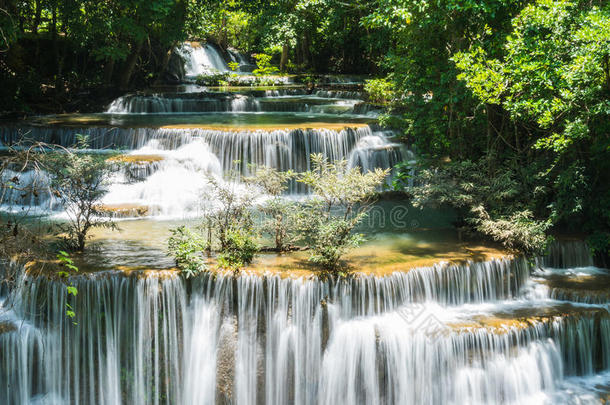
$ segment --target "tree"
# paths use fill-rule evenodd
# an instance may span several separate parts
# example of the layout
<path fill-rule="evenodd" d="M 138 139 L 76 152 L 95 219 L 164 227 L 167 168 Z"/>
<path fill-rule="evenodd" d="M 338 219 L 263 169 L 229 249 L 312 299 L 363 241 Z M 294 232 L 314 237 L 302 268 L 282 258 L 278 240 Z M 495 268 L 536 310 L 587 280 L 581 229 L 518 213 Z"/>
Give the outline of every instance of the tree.
<path fill-rule="evenodd" d="M 456 226 L 460 232 L 464 230 L 482 235 L 502 244 L 508 248 L 532 254 L 543 254 L 548 241 L 545 233 L 550 224 L 548 220 L 534 220 L 530 205 L 533 198 L 515 171 L 510 168 L 500 168 L 489 177 L 488 162 L 484 159 L 478 162 L 470 161 L 423 163 L 417 171 L 415 186 L 408 189 L 415 207 L 431 207 L 448 206 L 454 208 L 458 215 Z"/>
<path fill-rule="evenodd" d="M 207 264 L 203 256 L 203 252 L 207 250 L 208 244 L 203 236 L 198 231 L 189 229 L 185 226 L 181 226 L 171 230 L 171 236 L 168 240 L 168 254 L 174 257 L 177 267 L 185 274 L 187 278 L 195 275 L 207 269 Z"/>
<path fill-rule="evenodd" d="M 80 251 L 84 250 L 87 238 L 92 228 L 101 227 L 115 229 L 117 224 L 104 218 L 100 208 L 101 201 L 108 191 L 108 184 L 113 168 L 112 164 L 107 161 L 108 155 L 90 154 L 76 150 L 63 149 L 63 150 L 49 154 L 45 163 L 45 167 L 51 178 L 50 187 L 52 192 L 59 201 L 67 214 L 68 219 L 67 223 L 58 225 L 65 234 L 64 241 L 69 249 Z M 88 143 L 86 137 L 79 140 L 78 148 L 84 149 Z"/>
<path fill-rule="evenodd" d="M 260 210 L 267 216 L 263 221 L 261 227 L 263 231 L 272 235 L 274 239 L 275 247 L 275 251 L 282 252 L 290 249 L 290 244 L 294 239 L 292 232 L 292 225 L 289 214 L 295 207 L 294 203 L 284 198 L 283 193 L 288 189 L 288 183 L 296 177 L 295 173 L 291 171 L 281 172 L 274 168 L 263 166 L 254 168 L 255 175 L 245 180 L 259 187 L 269 198 L 265 199 L 259 206 Z"/>
<path fill-rule="evenodd" d="M 597 234 L 597 249 L 610 252 L 610 214 L 607 209 L 610 199 L 609 180 L 610 162 L 610 6 L 598 7 L 575 1 L 559 0 L 540 0 L 526 8 L 512 21 L 512 32 L 505 40 L 500 57 L 495 57 L 479 44 L 468 51 L 456 54 L 454 59 L 461 72 L 460 77 L 476 97 L 510 125 L 498 125 L 497 137 L 513 151 L 519 166 L 527 166 L 534 157 L 543 177 L 542 189 L 547 191 L 540 202 L 549 212 L 542 212 L 555 224 L 565 224 L 587 229 Z"/>
<path fill-rule="evenodd" d="M 192 229 L 181 227 L 172 230 L 172 236 L 168 241 L 169 254 L 175 257 L 177 264 L 188 276 L 208 268 L 201 255 L 206 251 L 210 254 L 216 252 L 219 267 L 236 271 L 252 262 L 258 249 L 252 215 L 252 210 L 256 194 L 250 186 L 241 184 L 236 181 L 237 175 L 231 172 L 226 180 L 207 175 L 208 186 L 202 195 L 201 206 L 203 210 L 202 225 L 197 229 Z"/>
<path fill-rule="evenodd" d="M 387 32 L 390 38 L 386 43 L 390 48 L 382 65 L 389 73 L 395 89 L 395 107 L 404 120 L 402 128 L 406 140 L 417 145 L 421 153 L 433 156 L 445 154 L 462 158 L 478 152 L 485 147 L 485 138 L 478 135 L 485 133 L 485 116 L 476 109 L 476 100 L 463 83 L 457 79 L 459 71 L 451 60 L 452 55 L 469 48 L 473 40 L 486 30 L 497 32 L 497 36 L 486 38 L 483 46 L 495 55 L 499 47 L 500 40 L 510 28 L 510 18 L 518 12 L 525 0 L 505 0 L 486 2 L 475 0 L 451 0 L 439 2 L 423 2 L 416 0 L 378 0 L 368 16 L 363 17 L 362 22 L 365 26 Z"/>
<path fill-rule="evenodd" d="M 357 246 L 363 241 L 363 236 L 352 232 L 355 227 L 365 218 L 370 207 L 370 198 L 381 185 L 390 170 L 377 169 L 363 174 L 358 167 L 348 168 L 347 161 L 343 160 L 330 163 L 320 154 L 313 154 L 311 158 L 313 168 L 300 176 L 298 180 L 311 188 L 314 197 L 306 202 L 295 214 L 295 224 L 300 240 L 311 250 L 310 261 L 319 265 L 326 271 L 333 273 L 339 273 L 341 269 L 340 259 L 349 249 Z"/>

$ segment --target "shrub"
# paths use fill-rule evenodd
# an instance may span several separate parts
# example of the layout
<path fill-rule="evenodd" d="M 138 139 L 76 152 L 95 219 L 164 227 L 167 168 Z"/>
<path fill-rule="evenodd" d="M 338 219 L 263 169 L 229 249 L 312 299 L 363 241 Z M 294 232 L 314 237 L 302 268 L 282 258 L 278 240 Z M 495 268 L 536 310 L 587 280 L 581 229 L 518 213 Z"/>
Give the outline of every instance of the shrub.
<path fill-rule="evenodd" d="M 495 242 L 500 242 L 509 249 L 518 250 L 526 252 L 543 253 L 549 241 L 545 231 L 551 226 L 549 222 L 534 220 L 531 212 L 526 210 L 514 212 L 510 216 L 494 219 L 480 206 L 473 209 L 474 216 L 467 221 L 474 226 L 477 231 L 492 238 Z"/>
<path fill-rule="evenodd" d="M 293 217 L 299 240 L 303 242 L 310 250 L 309 260 L 326 271 L 342 275 L 340 260 L 349 250 L 358 246 L 364 239 L 363 234 L 352 234 L 353 230 L 367 214 L 363 212 L 346 217 L 339 212 L 328 211 L 325 204 L 320 200 L 315 200 L 305 204 L 296 211 Z"/>
<path fill-rule="evenodd" d="M 272 56 L 264 53 L 261 53 L 253 55 L 256 61 L 257 69 L 253 70 L 253 74 L 256 76 L 266 76 L 273 75 L 279 73 L 279 69 L 276 67 L 271 65 Z"/>
<path fill-rule="evenodd" d="M 66 149 L 61 152 L 51 153 L 47 156 L 45 167 L 48 171 L 51 179 L 50 189 L 59 200 L 66 212 L 68 219 L 67 223 L 58 225 L 59 229 L 65 234 L 64 239 L 67 249 L 83 251 L 90 230 L 97 227 L 116 229 L 116 224 L 110 220 L 102 218 L 103 214 L 99 209 L 101 200 L 106 194 L 109 179 L 114 169 L 113 165 L 107 161 L 108 156 L 99 154 L 89 154 Z M 83 149 L 87 147 L 88 141 L 86 137 L 80 137 L 77 147 Z"/>
<path fill-rule="evenodd" d="M 312 165 L 312 170 L 302 174 L 298 180 L 311 188 L 314 197 L 303 205 L 294 215 L 295 226 L 299 234 L 299 238 L 311 251 L 310 260 L 331 273 L 340 273 L 340 259 L 348 250 L 359 245 L 364 240 L 362 235 L 352 233 L 353 229 L 362 221 L 370 208 L 370 198 L 384 181 L 385 177 L 389 174 L 389 170 L 377 169 L 373 171 L 362 173 L 359 168 L 347 168 L 347 161 L 343 160 L 330 163 L 321 154 L 311 155 Z"/>
<path fill-rule="evenodd" d="M 171 230 L 171 236 L 168 240 L 168 254 L 174 257 L 178 268 L 188 277 L 193 276 L 207 269 L 208 267 L 202 253 L 207 249 L 207 243 L 201 234 L 184 226 L 179 227 Z"/>
<path fill-rule="evenodd" d="M 258 249 L 258 247 L 255 241 L 255 236 L 247 230 L 239 229 L 231 229 L 226 232 L 225 246 L 220 252 L 218 256 L 218 263 L 221 268 L 230 269 L 236 271 L 240 268 L 251 263 Z"/>
<path fill-rule="evenodd" d="M 364 89 L 367 93 L 370 101 L 374 103 L 383 104 L 390 102 L 394 97 L 394 86 L 392 82 L 385 78 L 379 79 L 369 79 L 365 81 Z"/>
<path fill-rule="evenodd" d="M 279 252 L 287 250 L 294 238 L 291 232 L 292 228 L 289 213 L 293 211 L 295 204 L 282 198 L 282 194 L 287 190 L 288 183 L 297 175 L 291 171 L 281 172 L 273 168 L 263 166 L 261 167 L 254 167 L 255 175 L 247 179 L 248 182 L 257 186 L 266 194 L 271 197 L 265 200 L 258 208 L 267 216 L 262 222 L 261 227 L 262 231 L 273 236 L 275 244 L 275 249 Z"/>
<path fill-rule="evenodd" d="M 231 73 L 227 72 L 217 72 L 212 74 L 206 75 L 199 75 L 196 79 L 196 83 L 201 86 L 219 86 L 226 85 L 228 79 Z"/>
<path fill-rule="evenodd" d="M 530 201 L 526 187 L 519 179 L 519 173 L 508 167 L 498 168 L 490 172 L 485 159 L 478 162 L 467 161 L 438 163 L 423 163 L 429 166 L 418 170 L 415 181 L 417 185 L 409 190 L 413 197 L 413 202 L 416 207 L 445 205 L 455 208 L 458 214 L 457 226 L 483 235 L 501 243 L 508 248 L 530 253 L 543 253 L 547 243 L 546 231 L 551 225 L 550 221 L 537 221 L 528 207 Z"/>

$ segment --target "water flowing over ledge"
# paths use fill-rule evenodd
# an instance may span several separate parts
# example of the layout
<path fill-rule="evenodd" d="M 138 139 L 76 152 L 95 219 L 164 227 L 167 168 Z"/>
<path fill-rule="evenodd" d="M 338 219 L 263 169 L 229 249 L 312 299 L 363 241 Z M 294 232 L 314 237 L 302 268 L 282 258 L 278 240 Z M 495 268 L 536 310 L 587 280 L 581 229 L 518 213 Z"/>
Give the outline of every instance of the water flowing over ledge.
<path fill-rule="evenodd" d="M 132 150 L 116 161 L 122 166 L 112 182 L 109 193 L 102 203 L 109 207 L 134 207 L 154 216 L 179 217 L 193 215 L 200 207 L 199 198 L 207 183 L 206 176 L 211 175 L 220 178 L 229 173 L 245 176 L 252 175 L 256 166 L 267 166 L 282 171 L 302 172 L 311 169 L 311 154 L 321 154 L 331 161 L 347 159 L 349 167 L 359 167 L 365 171 L 377 168 L 390 169 L 406 158 L 413 159 L 413 154 L 404 147 L 391 141 L 385 131 L 373 131 L 370 126 L 348 127 L 337 130 L 327 129 L 243 129 L 225 130 L 198 128 L 167 129 L 163 128 L 55 127 L 32 127 L 28 136 L 42 142 L 68 147 L 76 143 L 78 135 L 88 135 L 91 148 L 97 150 L 126 148 Z M 51 212 L 60 207 L 45 186 L 47 179 L 34 173 L 25 173 L 21 181 L 25 184 L 39 183 L 38 192 L 23 200 L 22 192 L 7 190 L 4 203 L 18 208 L 26 203 L 25 208 L 35 208 L 41 212 Z M 10 127 L 0 128 L 0 140 L 7 145 L 20 140 L 22 131 Z M 292 179 L 288 188 L 289 194 L 303 194 L 308 192 L 308 188 Z M 4 174 L 10 178 L 12 171 Z"/>
<path fill-rule="evenodd" d="M 281 95 L 286 91 L 277 91 L 278 96 L 268 95 L 277 93 L 272 91 L 264 92 L 248 92 L 244 94 L 230 93 L 186 93 L 151 95 L 131 95 L 123 96 L 113 101 L 107 109 L 107 113 L 116 114 L 159 114 L 205 112 L 288 112 L 330 114 L 350 114 L 375 116 L 379 108 L 357 99 L 347 98 L 351 95 L 358 96 L 358 92 L 320 90 L 308 95 L 289 96 Z M 262 93 L 262 97 L 256 96 Z"/>
<path fill-rule="evenodd" d="M 76 326 L 65 316 L 66 293 L 64 284 L 44 277 L 24 276 L 13 295 L 5 298 L 0 331 L 0 401 L 21 403 L 36 399 L 53 403 L 208 404 L 334 404 L 507 403 L 528 401 L 552 401 L 566 375 L 587 375 L 610 368 L 610 320 L 606 306 L 579 306 L 527 299 L 531 285 L 529 263 L 520 257 L 459 265 L 440 265 L 382 277 L 364 276 L 343 280 L 298 279 L 247 275 L 236 277 L 208 273 L 188 281 L 171 272 L 143 272 L 126 275 L 116 272 L 100 272 L 71 278 L 79 292 L 73 305 L 77 309 Z"/>

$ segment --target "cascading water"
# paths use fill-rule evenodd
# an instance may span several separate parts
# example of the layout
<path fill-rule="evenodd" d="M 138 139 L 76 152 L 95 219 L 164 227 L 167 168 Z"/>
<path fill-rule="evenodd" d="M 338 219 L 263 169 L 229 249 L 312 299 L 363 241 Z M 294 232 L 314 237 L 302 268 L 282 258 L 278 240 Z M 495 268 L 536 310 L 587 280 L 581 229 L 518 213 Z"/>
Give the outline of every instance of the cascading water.
<path fill-rule="evenodd" d="M 129 148 L 135 162 L 124 164 L 113 180 L 103 204 L 109 206 L 145 207 L 147 215 L 179 218 L 200 213 L 200 197 L 207 184 L 206 175 L 220 177 L 232 170 L 244 177 L 254 173 L 251 165 L 272 167 L 282 171 L 290 170 L 301 172 L 311 168 L 311 154 L 321 154 L 331 161 L 347 159 L 351 167 L 359 166 L 364 170 L 373 170 L 377 168 L 390 168 L 409 156 L 409 152 L 388 140 L 385 133 L 372 131 L 369 126 L 356 128 L 345 128 L 339 131 L 322 129 L 269 130 L 235 130 L 231 131 L 191 128 L 177 129 L 137 128 L 43 128 L 33 127 L 31 133 L 36 139 L 50 143 L 56 143 L 68 147 L 76 142 L 77 135 L 88 135 L 92 147 L 96 149 L 119 148 Z M 46 189 L 42 188 L 39 193 L 25 201 L 17 198 L 12 204 L 29 206 L 28 203 L 44 211 L 60 207 Z M 307 189 L 302 184 L 292 181 L 289 186 L 289 193 L 306 193 Z M 1 137 L 8 143 L 20 135 L 5 128 Z M 154 159 L 137 161 L 138 155 Z M 34 177 L 31 182 L 40 180 Z"/>
<path fill-rule="evenodd" d="M 243 53 L 230 48 L 227 50 L 232 62 L 238 63 L 238 72 L 249 73 L 256 69 L 256 65 L 251 61 L 247 55 Z"/>
<path fill-rule="evenodd" d="M 63 282 L 24 274 L 13 295 L 3 299 L 0 311 L 0 375 L 0 399 L 3 403 L 164 404 L 446 404 L 583 403 L 591 393 L 565 388 L 573 379 L 591 376 L 610 368 L 610 318 L 606 306 L 577 306 L 544 299 L 531 300 L 523 298 L 530 283 L 528 263 L 521 259 L 504 259 L 490 262 L 416 269 L 383 277 L 364 276 L 348 280 L 325 281 L 313 279 L 205 274 L 188 281 L 171 272 L 126 275 L 112 271 L 70 278 L 80 294 L 68 299 Z M 73 324 L 64 316 L 67 299 L 78 312 Z"/>
<path fill-rule="evenodd" d="M 255 91 L 251 94 L 201 93 L 189 93 L 166 95 L 127 95 L 114 100 L 107 109 L 108 114 L 169 114 L 203 112 L 284 112 L 330 114 L 342 114 L 370 116 L 376 114 L 377 108 L 359 100 L 345 97 L 320 97 L 316 95 L 284 96 L 274 97 L 270 96 L 258 97 Z"/>
<path fill-rule="evenodd" d="M 216 72 L 225 72 L 230 70 L 227 64 L 213 45 L 209 44 L 192 43 L 186 42 L 176 49 L 185 61 L 185 71 L 187 78 L 194 78 L 202 74 L 210 74 Z"/>
<path fill-rule="evenodd" d="M 379 276 L 365 275 L 336 279 L 298 278 L 293 274 L 240 275 L 207 273 L 188 279 L 171 270 L 141 270 L 122 273 L 121 254 L 130 253 L 129 265 L 172 266 L 162 252 L 133 240 L 117 238 L 109 260 L 94 262 L 110 271 L 82 272 L 63 281 L 50 274 L 27 273 L 19 264 L 1 264 L 20 271 L 12 290 L 0 285 L 0 404 L 243 404 L 247 405 L 372 404 L 598 404 L 610 384 L 610 276 L 607 270 L 595 268 L 585 245 L 577 242 L 555 244 L 549 256 L 531 263 L 521 258 L 437 265 Z M 323 89 L 285 88 L 212 93 L 192 85 L 191 92 L 129 94 L 115 100 L 104 114 L 51 117 L 0 127 L 0 142 L 7 147 L 24 138 L 71 148 L 79 135 L 87 135 L 96 154 L 119 149 L 122 155 L 111 160 L 118 168 L 102 205 L 143 212 L 156 220 L 130 220 L 138 233 L 158 233 L 159 218 L 195 220 L 209 176 L 219 179 L 235 169 L 238 182 L 251 173 L 250 163 L 299 172 L 311 168 L 311 153 L 320 153 L 329 160 L 346 159 L 349 167 L 392 169 L 398 162 L 415 160 L 411 152 L 393 141 L 394 133 L 376 129 L 364 115 L 375 115 L 374 107 L 362 102 L 361 78 L 327 77 L 325 81 L 342 85 Z M 20 189 L 4 189 L 2 198 L 7 210 L 37 209 L 59 213 L 61 208 L 47 190 L 48 178 L 7 171 L 4 176 L 19 175 Z M 186 61 L 188 77 L 229 69 L 214 46 L 187 43 L 178 50 Z M 307 193 L 306 189 L 293 181 L 288 193 Z M 66 283 L 71 283 L 79 290 L 76 296 L 67 294 Z M 65 316 L 68 303 L 76 314 L 74 320 Z M 234 61 L 246 66 L 240 55 L 229 52 Z M 414 251 L 427 255 L 430 250 L 425 244 Z"/>

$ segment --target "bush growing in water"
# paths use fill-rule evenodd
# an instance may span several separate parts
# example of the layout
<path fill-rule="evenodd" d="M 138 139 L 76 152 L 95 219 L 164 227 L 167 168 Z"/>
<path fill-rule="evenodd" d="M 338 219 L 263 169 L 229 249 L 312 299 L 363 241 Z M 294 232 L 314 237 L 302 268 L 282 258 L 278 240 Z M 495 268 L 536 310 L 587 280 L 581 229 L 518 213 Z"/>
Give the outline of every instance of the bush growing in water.
<path fill-rule="evenodd" d="M 218 265 L 222 268 L 236 270 L 250 263 L 253 259 L 258 247 L 255 242 L 255 235 L 251 212 L 256 193 L 245 185 L 246 189 L 241 189 L 236 180 L 238 175 L 230 174 L 227 182 L 209 175 L 208 180 L 209 187 L 202 197 L 201 205 L 204 209 L 202 230 L 194 230 L 182 227 L 172 230 L 172 236 L 168 241 L 168 248 L 169 254 L 175 257 L 177 266 L 188 275 L 193 275 L 208 268 L 202 255 L 205 251 L 210 255 L 213 250 L 217 252 Z"/>
<path fill-rule="evenodd" d="M 295 214 L 295 226 L 300 240 L 311 250 L 310 261 L 321 266 L 324 270 L 334 273 L 341 274 L 340 259 L 348 250 L 359 245 L 363 240 L 363 236 L 352 232 L 355 227 L 365 218 L 370 208 L 370 198 L 388 175 L 390 170 L 377 169 L 363 174 L 358 167 L 347 168 L 347 161 L 343 160 L 330 163 L 320 154 L 315 154 L 311 156 L 312 170 L 302 174 L 298 181 L 309 186 L 314 194 L 313 198 L 305 203 Z"/>
<path fill-rule="evenodd" d="M 49 173 L 51 180 L 50 186 L 53 193 L 60 201 L 68 217 L 68 223 L 58 225 L 61 231 L 65 234 L 64 241 L 68 249 L 79 251 L 83 251 L 90 231 L 94 228 L 105 228 L 116 229 L 116 224 L 110 220 L 102 218 L 103 214 L 100 209 L 100 202 L 108 191 L 107 187 L 109 179 L 113 171 L 113 166 L 107 161 L 108 155 L 90 154 L 64 149 L 63 151 L 49 154 L 46 159 L 45 168 Z M 88 147 L 88 138 L 79 136 L 77 149 L 84 149 Z"/>
<path fill-rule="evenodd" d="M 218 263 L 221 268 L 230 269 L 235 271 L 244 266 L 251 263 L 258 249 L 253 232 L 248 229 L 229 229 L 225 235 L 225 244 L 218 256 Z"/>
<path fill-rule="evenodd" d="M 312 155 L 312 165 L 313 169 L 298 176 L 292 172 L 280 172 L 272 168 L 264 167 L 256 168 L 256 175 L 247 179 L 245 189 L 240 190 L 234 181 L 225 182 L 215 178 L 209 178 L 210 187 L 203 203 L 212 208 L 204 216 L 204 227 L 207 231 L 207 240 L 199 233 L 182 227 L 174 230 L 168 244 L 170 254 L 176 258 L 177 265 L 189 275 L 205 269 L 202 253 L 213 246 L 218 253 L 218 263 L 220 267 L 235 270 L 251 263 L 258 249 L 251 213 L 257 193 L 250 186 L 255 185 L 272 197 L 261 205 L 261 209 L 268 217 L 263 223 L 263 230 L 273 235 L 276 251 L 284 251 L 294 239 L 300 241 L 311 251 L 310 260 L 326 271 L 341 275 L 340 259 L 350 249 L 359 245 L 363 240 L 363 235 L 352 232 L 367 214 L 370 207 L 370 199 L 390 171 L 378 169 L 362 174 L 359 168 L 348 168 L 345 160 L 330 163 L 321 155 Z M 286 190 L 287 182 L 296 177 L 299 182 L 308 185 L 314 194 L 313 198 L 299 206 L 285 201 L 280 195 Z"/>
<path fill-rule="evenodd" d="M 190 229 L 184 226 L 179 227 L 171 230 L 171 236 L 168 240 L 168 254 L 174 257 L 178 268 L 188 277 L 193 276 L 207 269 L 207 265 L 202 253 L 207 249 L 208 245 L 203 236 L 198 232 Z"/>
<path fill-rule="evenodd" d="M 263 232 L 271 234 L 274 238 L 275 248 L 277 252 L 282 252 L 290 248 L 290 243 L 294 242 L 294 236 L 292 230 L 292 222 L 289 214 L 293 209 L 295 204 L 282 198 L 282 194 L 286 191 L 289 181 L 296 177 L 296 173 L 291 171 L 281 172 L 273 168 L 264 166 L 260 167 L 255 167 L 255 175 L 247 179 L 248 182 L 257 186 L 264 192 L 271 197 L 263 202 L 259 207 L 266 216 L 261 225 Z"/>

